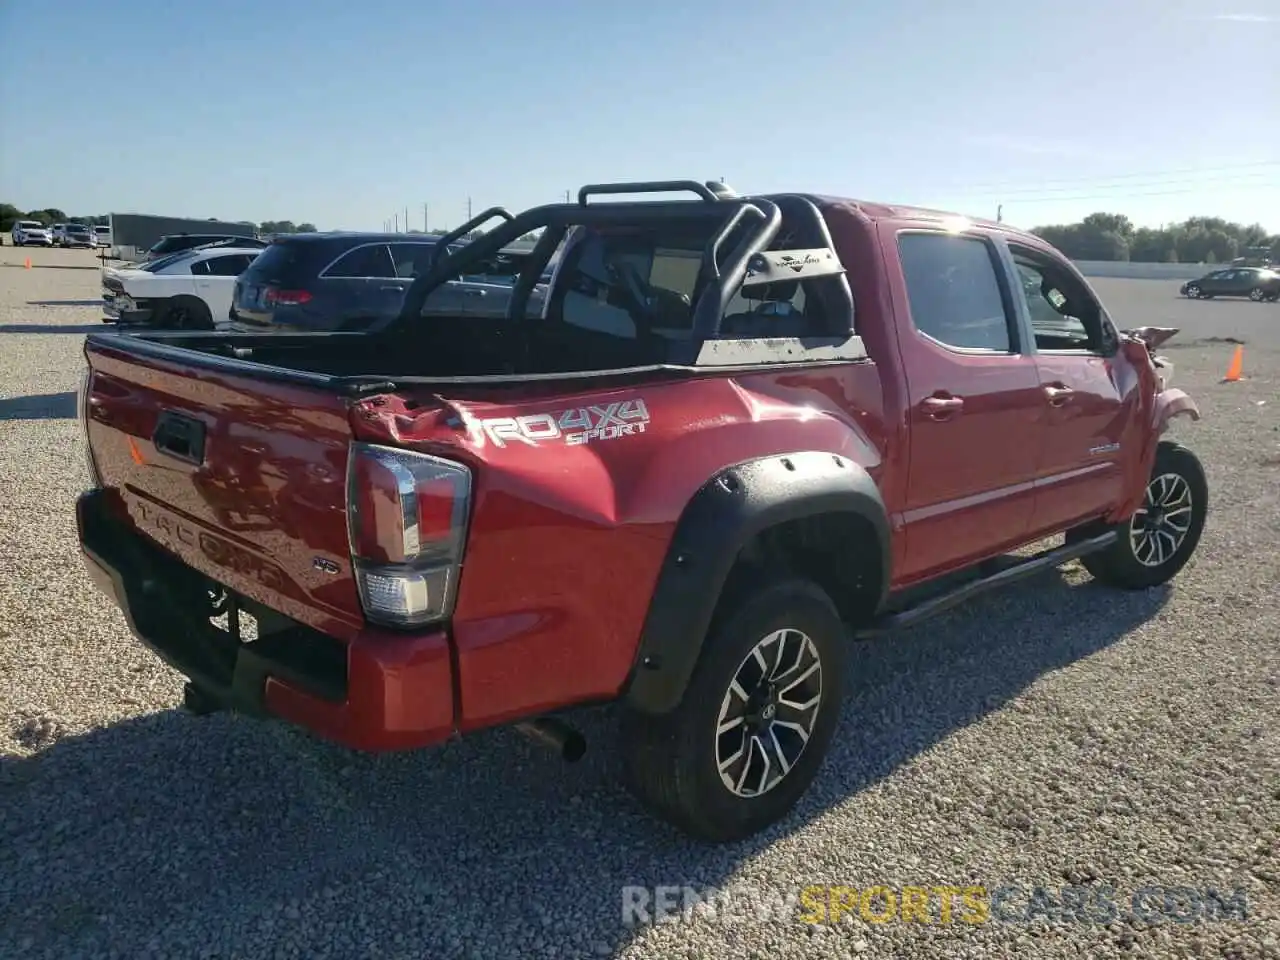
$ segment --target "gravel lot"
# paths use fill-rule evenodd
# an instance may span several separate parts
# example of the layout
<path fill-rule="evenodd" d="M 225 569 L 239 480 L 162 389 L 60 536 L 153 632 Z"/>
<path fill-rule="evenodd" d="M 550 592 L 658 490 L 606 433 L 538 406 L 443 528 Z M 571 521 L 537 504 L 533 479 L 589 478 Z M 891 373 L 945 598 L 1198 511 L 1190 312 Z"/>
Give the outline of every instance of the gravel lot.
<path fill-rule="evenodd" d="M 0 264 L 0 846 L 0 955 L 15 957 L 780 957 L 1280 957 L 1280 496 L 1280 305 L 1179 301 L 1171 282 L 1097 280 L 1121 325 L 1172 323 L 1185 331 L 1168 351 L 1206 419 L 1174 428 L 1206 460 L 1214 501 L 1198 557 L 1169 590 L 1126 596 L 1095 587 L 1078 568 L 987 598 L 908 634 L 860 649 L 842 732 L 819 781 L 792 821 L 737 849 L 699 849 L 641 814 L 615 785 L 608 711 L 583 718 L 593 749 L 581 764 L 565 767 L 516 736 L 498 731 L 417 755 L 362 756 L 322 744 L 280 725 L 179 712 L 180 679 L 131 638 L 115 608 L 88 585 L 77 552 L 71 502 L 88 480 L 74 411 L 83 333 L 99 327 L 97 271 L 44 267 L 94 264 L 90 252 L 4 249 Z M 751 898 L 783 898 L 808 885 L 1016 885 L 1026 888 L 1113 884 L 1120 910 L 1113 921 L 801 924 L 797 909 L 771 920 L 741 916 Z M 1147 923 L 1129 916 L 1130 894 L 1148 885 L 1245 891 L 1248 920 Z M 739 890 L 738 912 L 632 927 L 622 924 L 622 888 L 662 885 Z M 1214 338 L 1246 340 L 1245 383 L 1219 384 L 1234 345 Z M 29 252 L 37 269 L 15 268 Z"/>

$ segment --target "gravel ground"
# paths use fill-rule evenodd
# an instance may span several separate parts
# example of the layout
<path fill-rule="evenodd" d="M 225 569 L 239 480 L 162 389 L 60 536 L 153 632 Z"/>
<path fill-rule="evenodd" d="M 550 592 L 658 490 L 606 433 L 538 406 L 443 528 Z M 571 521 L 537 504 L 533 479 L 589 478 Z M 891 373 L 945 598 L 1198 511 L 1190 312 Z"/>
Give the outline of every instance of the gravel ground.
<path fill-rule="evenodd" d="M 1126 596 L 1098 588 L 1077 568 L 986 598 L 911 633 L 859 649 L 843 726 L 829 763 L 795 817 L 766 836 L 736 848 L 699 849 L 643 815 L 615 785 L 608 711 L 583 718 L 594 748 L 580 765 L 564 766 L 508 732 L 487 733 L 419 755 L 363 756 L 322 744 L 280 725 L 224 716 L 195 719 L 179 711 L 180 679 L 131 638 L 115 608 L 88 585 L 77 554 L 71 502 L 87 481 L 74 405 L 83 332 L 99 328 L 97 272 L 41 267 L 92 263 L 89 253 L 32 251 L 37 270 L 0 266 L 0 754 L 0 955 L 16 957 L 717 957 L 1280 957 L 1280 650 L 1280 418 L 1280 306 L 1174 300 L 1175 283 L 1098 281 L 1121 324 L 1182 324 L 1176 381 L 1198 398 L 1206 419 L 1174 428 L 1206 461 L 1214 499 L 1199 555 L 1170 589 Z M 931 922 L 805 924 L 785 898 L 818 884 L 1046 888 L 1037 905 L 1060 904 L 1062 887 L 1115 888 L 1116 915 L 1053 913 L 1025 923 L 1025 895 L 984 923 L 941 922 L 935 896 Z M 623 923 L 624 887 L 733 890 L 736 899 L 656 924 Z M 1243 892 L 1248 918 L 1171 922 L 1161 895 L 1143 897 L 1150 920 L 1132 916 L 1132 894 L 1149 887 Z M 1232 348 L 1224 338 L 1246 339 L 1246 382 L 1219 384 Z M 6 246 L 0 264 L 23 262 Z"/>

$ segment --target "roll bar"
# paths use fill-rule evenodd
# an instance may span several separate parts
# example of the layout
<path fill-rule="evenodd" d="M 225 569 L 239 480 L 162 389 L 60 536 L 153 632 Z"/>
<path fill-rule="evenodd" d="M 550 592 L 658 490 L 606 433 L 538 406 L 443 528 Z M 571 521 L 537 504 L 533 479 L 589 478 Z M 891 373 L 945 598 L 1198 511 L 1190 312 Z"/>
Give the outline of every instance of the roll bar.
<path fill-rule="evenodd" d="M 542 234 L 515 286 L 507 315 L 508 319 L 523 318 L 533 287 L 571 228 L 608 225 L 644 225 L 675 219 L 716 221 L 717 227 L 704 249 L 701 275 L 706 281 L 693 310 L 693 338 L 712 339 L 719 335 L 720 322 L 735 294 L 743 287 L 844 274 L 820 211 L 808 198 L 796 195 L 741 197 L 723 184 L 686 180 L 588 184 L 580 189 L 577 203 L 547 204 L 513 216 L 501 207 L 490 208 L 439 240 L 427 269 L 413 281 L 406 293 L 400 314 L 390 324 L 417 321 L 427 297 L 439 286 L 467 272 L 467 266 L 492 256 L 523 235 L 541 229 Z M 636 200 L 587 203 L 592 195 L 693 192 L 698 200 Z M 790 225 L 806 239 L 800 249 L 768 251 L 781 227 L 785 208 Z M 497 227 L 450 253 L 449 244 L 496 216 L 504 221 Z M 853 304 L 847 281 L 841 276 L 835 292 L 852 324 Z M 727 253 L 726 243 L 736 231 L 742 235 Z"/>
<path fill-rule="evenodd" d="M 432 252 L 429 263 L 433 264 L 439 259 L 443 252 L 447 252 L 450 245 L 495 217 L 499 217 L 509 222 L 516 218 L 504 208 L 496 206 L 487 209 L 458 227 L 440 237 Z"/>

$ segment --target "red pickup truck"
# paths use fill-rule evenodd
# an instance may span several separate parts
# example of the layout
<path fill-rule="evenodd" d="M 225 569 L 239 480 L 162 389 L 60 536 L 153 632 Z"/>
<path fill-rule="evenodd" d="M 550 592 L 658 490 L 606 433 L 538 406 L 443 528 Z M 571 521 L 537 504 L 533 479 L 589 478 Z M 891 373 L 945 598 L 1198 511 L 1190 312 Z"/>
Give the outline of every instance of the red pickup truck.
<path fill-rule="evenodd" d="M 482 214 L 457 234 L 498 218 L 492 231 L 431 263 L 409 288 L 400 315 L 357 334 L 100 333 L 87 337 L 82 413 L 95 487 L 78 501 L 79 534 L 91 576 L 120 606 L 134 634 L 187 677 L 186 704 L 197 711 L 228 708 L 280 718 L 364 751 L 421 747 L 479 729 L 509 723 L 575 757 L 585 745 L 563 714 L 575 705 L 619 701 L 627 781 L 646 806 L 694 836 L 716 843 L 746 836 L 785 816 L 816 775 L 838 721 L 848 643 L 911 624 L 988 588 L 1079 558 L 1097 580 L 1141 590 L 1173 578 L 1195 550 L 1207 513 L 1207 480 L 1194 454 L 1162 437 L 1171 416 L 1200 414 L 1153 351 L 1170 330 L 1119 331 L 1073 265 L 1036 237 L 1001 226 L 916 209 L 797 194 L 741 197 L 722 185 L 680 181 L 584 186 L 577 202 Z M 518 237 L 542 233 L 503 318 L 423 315 L 429 292 Z M 542 310 L 526 311 L 535 283 L 553 260 L 556 269 Z M 1003 554 L 1061 532 L 1065 542 L 1011 562 Z"/>

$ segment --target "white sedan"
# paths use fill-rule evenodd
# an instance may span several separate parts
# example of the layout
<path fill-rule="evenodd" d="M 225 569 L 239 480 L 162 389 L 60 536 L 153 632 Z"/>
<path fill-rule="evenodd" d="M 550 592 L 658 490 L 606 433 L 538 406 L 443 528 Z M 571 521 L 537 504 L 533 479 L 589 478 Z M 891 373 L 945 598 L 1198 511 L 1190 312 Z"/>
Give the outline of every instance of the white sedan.
<path fill-rule="evenodd" d="M 224 245 L 186 250 L 135 268 L 103 270 L 104 322 L 166 329 L 213 330 L 216 322 L 226 321 L 230 311 L 235 280 L 262 251 L 257 248 L 241 248 Z"/>

